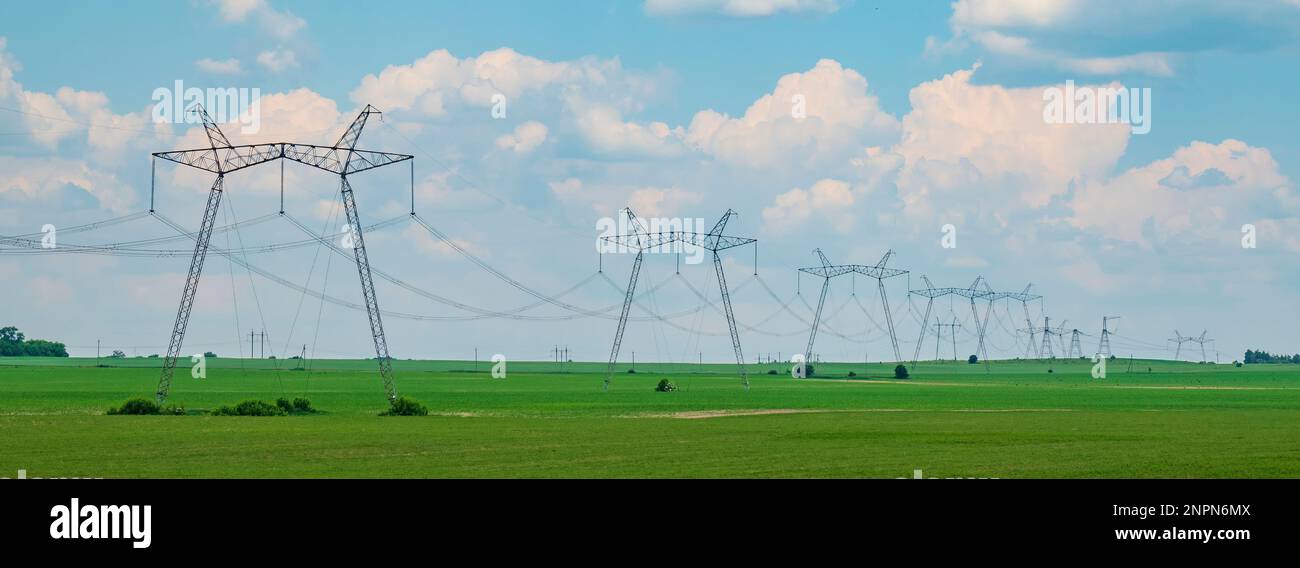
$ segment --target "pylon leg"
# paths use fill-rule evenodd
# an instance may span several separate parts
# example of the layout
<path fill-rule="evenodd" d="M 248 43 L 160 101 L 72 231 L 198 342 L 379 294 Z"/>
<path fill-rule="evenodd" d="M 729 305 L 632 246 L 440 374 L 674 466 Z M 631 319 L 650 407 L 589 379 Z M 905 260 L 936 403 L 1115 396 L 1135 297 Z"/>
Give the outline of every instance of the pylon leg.
<path fill-rule="evenodd" d="M 195 237 L 195 247 L 187 279 L 184 286 L 171 338 L 161 374 L 155 398 L 160 405 L 167 398 L 175 369 L 197 292 L 197 288 L 214 226 L 216 214 L 223 194 L 224 176 L 219 174 L 211 187 L 201 226 Z"/>
<path fill-rule="evenodd" d="M 739 336 L 721 259 L 716 250 L 713 250 L 713 258 L 716 272 L 732 341 L 739 370 L 745 390 L 750 389 Z"/>
<path fill-rule="evenodd" d="M 991 316 L 994 301 L 990 300 L 985 313 L 983 323 L 977 322 L 979 337 L 979 352 L 982 359 L 987 362 L 988 358 L 985 340 L 987 329 Z M 972 300 L 972 307 L 974 307 L 974 303 Z"/>
<path fill-rule="evenodd" d="M 901 354 L 894 326 L 890 305 L 887 299 L 886 290 L 882 280 L 878 279 L 878 286 L 882 301 L 883 308 L 886 318 L 892 344 L 895 355 L 895 362 L 902 362 Z"/>
<path fill-rule="evenodd" d="M 360 279 L 363 294 L 366 305 L 380 372 L 384 388 L 390 404 L 396 401 L 397 395 L 392 370 L 392 366 L 374 286 L 358 213 L 352 189 L 345 176 L 341 180 L 341 192 L 350 234 L 353 241 L 353 251 Z"/>
<path fill-rule="evenodd" d="M 820 296 L 806 349 L 804 353 L 805 364 L 811 361 L 815 341 L 823 308 L 828 292 L 830 278 L 826 277 L 821 290 Z"/>
<path fill-rule="evenodd" d="M 928 302 L 924 317 L 921 322 L 921 329 L 916 346 L 912 363 L 912 368 L 914 371 L 919 359 L 919 354 L 922 347 L 925 332 L 928 325 L 928 319 L 931 313 L 934 299 L 931 297 Z"/>
<path fill-rule="evenodd" d="M 1029 331 L 1029 349 L 1027 353 L 1027 357 L 1031 352 L 1035 358 L 1039 358 L 1033 323 L 1026 303 L 1022 301 L 1022 307 L 1024 311 L 1027 324 L 1027 328 Z"/>
<path fill-rule="evenodd" d="M 625 331 L 626 325 L 643 261 L 644 252 L 639 249 L 635 258 L 617 328 L 608 363 L 604 381 L 604 389 L 608 390 Z"/>

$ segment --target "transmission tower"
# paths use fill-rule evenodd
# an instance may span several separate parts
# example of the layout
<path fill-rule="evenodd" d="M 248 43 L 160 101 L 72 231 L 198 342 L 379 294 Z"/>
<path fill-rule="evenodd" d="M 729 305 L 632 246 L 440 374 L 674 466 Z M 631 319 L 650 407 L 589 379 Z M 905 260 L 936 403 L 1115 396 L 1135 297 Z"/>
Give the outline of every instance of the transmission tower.
<path fill-rule="evenodd" d="M 921 323 L 921 330 L 913 360 L 913 368 L 916 364 L 926 329 L 929 325 L 929 319 L 935 298 L 953 295 L 968 298 L 977 330 L 982 328 L 974 299 L 986 297 L 991 292 L 981 289 L 982 277 L 977 277 L 973 283 L 967 288 L 936 288 L 928 277 L 923 275 L 922 280 L 926 283 L 926 288 L 914 290 L 909 290 L 909 294 L 921 296 L 928 299 L 926 311 Z M 988 359 L 981 344 L 979 353 L 984 359 Z"/>
<path fill-rule="evenodd" d="M 1104 316 L 1102 329 L 1097 352 L 1099 356 L 1108 358 L 1112 355 L 1110 343 L 1110 331 L 1108 325 L 1109 321 L 1117 320 L 1121 318 L 1120 316 Z"/>
<path fill-rule="evenodd" d="M 953 358 L 954 362 L 958 361 L 958 353 L 956 343 L 956 329 L 962 327 L 960 323 L 954 318 L 953 323 L 949 324 L 945 324 L 936 322 L 934 325 L 936 332 L 936 361 L 939 361 L 939 354 L 942 336 L 942 329 L 947 327 L 952 341 L 953 353 Z"/>
<path fill-rule="evenodd" d="M 1055 328 L 1050 327 L 1050 317 L 1044 316 L 1044 323 L 1042 327 L 1037 327 L 1031 326 L 1024 331 L 1031 333 L 1042 333 L 1042 342 L 1037 354 L 1040 359 L 1055 359 L 1055 354 L 1052 344 L 1051 338 L 1055 336 L 1059 338 L 1064 335 L 1064 327 L 1066 322 L 1062 322 Z M 1065 351 L 1063 344 L 1061 349 Z"/>
<path fill-rule="evenodd" d="M 1080 332 L 1077 328 L 1072 330 L 1070 346 L 1065 357 L 1069 359 L 1083 356 L 1080 338 Z"/>
<path fill-rule="evenodd" d="M 885 287 L 883 283 L 885 279 L 906 274 L 905 270 L 890 268 L 886 266 L 895 253 L 891 250 L 886 253 L 876 265 L 832 265 L 820 248 L 814 251 L 818 256 L 822 266 L 797 269 L 798 271 L 825 278 L 805 353 L 806 358 L 811 356 L 831 278 L 851 273 L 864 275 L 876 279 L 896 360 L 901 363 L 902 359 L 897 339 Z"/>
<path fill-rule="evenodd" d="M 738 215 L 734 210 L 728 209 L 708 233 L 681 231 L 663 231 L 651 233 L 634 214 L 630 208 L 624 208 L 632 233 L 603 237 L 603 241 L 636 251 L 635 257 L 604 380 L 604 389 L 608 389 L 622 342 L 636 286 L 646 250 L 653 250 L 675 243 L 698 247 L 711 252 L 725 313 L 742 382 L 747 390 L 749 386 L 740 340 L 721 258 L 718 252 L 745 245 L 757 243 L 757 239 L 724 235 L 725 227 L 732 216 Z"/>
<path fill-rule="evenodd" d="M 412 159 L 414 156 L 356 149 L 356 144 L 369 117 L 380 112 L 367 104 L 334 146 L 322 146 L 281 142 L 260 144 L 232 145 L 217 125 L 199 104 L 191 110 L 200 117 L 209 142 L 209 148 L 153 153 L 154 157 L 213 173 L 217 176 L 211 188 L 200 228 L 194 236 L 195 248 L 155 397 L 161 404 L 167 397 L 197 291 L 199 281 L 224 188 L 224 176 L 229 173 L 275 160 L 284 159 L 308 165 L 340 176 L 340 186 L 355 258 L 365 300 L 383 384 L 390 403 L 397 399 L 389 355 L 364 242 L 363 233 L 352 188 L 348 181 L 348 175 Z"/>
<path fill-rule="evenodd" d="M 1178 330 L 1175 330 L 1175 337 L 1166 341 L 1175 342 L 1176 344 L 1176 348 L 1175 361 L 1180 361 L 1181 348 L 1184 343 L 1192 342 L 1196 340 L 1190 337 L 1182 336 Z"/>
<path fill-rule="evenodd" d="M 1207 332 L 1203 330 L 1203 333 L 1198 337 L 1193 338 L 1191 337 L 1185 339 L 1190 342 L 1196 343 L 1200 345 L 1202 355 L 1201 362 L 1203 363 L 1208 361 L 1205 348 L 1205 343 L 1213 343 L 1215 340 L 1206 338 Z"/>
<path fill-rule="evenodd" d="M 979 329 L 979 345 L 982 352 L 984 350 L 987 327 L 996 301 L 1003 299 L 1017 300 L 1021 302 L 1024 309 L 1026 323 L 1030 328 L 1029 351 L 1035 350 L 1035 336 L 1027 305 L 1030 301 L 1043 299 L 1041 295 L 1030 294 L 1031 284 L 1027 285 L 1021 292 L 994 292 L 985 279 L 984 286 L 986 293 L 983 297 L 988 303 L 983 324 Z M 1011 314 L 1008 309 L 1008 317 Z"/>

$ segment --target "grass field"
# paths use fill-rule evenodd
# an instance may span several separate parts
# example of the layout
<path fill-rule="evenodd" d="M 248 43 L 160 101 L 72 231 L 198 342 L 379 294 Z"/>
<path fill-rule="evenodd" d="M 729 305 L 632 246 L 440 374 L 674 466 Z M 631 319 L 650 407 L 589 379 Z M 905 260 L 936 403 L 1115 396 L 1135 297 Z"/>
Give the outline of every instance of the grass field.
<path fill-rule="evenodd" d="M 20 469 L 41 477 L 911 477 L 918 468 L 928 477 L 1300 477 L 1300 365 L 1229 366 L 1149 361 L 1111 361 L 1106 380 L 1092 380 L 1090 361 L 1042 362 L 923 363 L 910 381 L 892 380 L 892 365 L 817 364 L 818 379 L 797 380 L 753 366 L 750 391 L 744 391 L 732 365 L 637 365 L 637 374 L 618 373 L 609 392 L 601 390 L 604 363 L 510 363 L 506 379 L 492 379 L 486 363 L 403 361 L 394 362 L 399 391 L 430 406 L 429 417 L 378 417 L 386 403 L 373 361 L 319 360 L 312 372 L 288 370 L 294 362 L 209 359 L 207 380 L 191 379 L 183 360 L 168 401 L 190 408 L 190 416 L 107 416 L 104 410 L 133 396 L 150 396 L 157 384 L 158 359 L 111 360 L 111 367 L 97 367 L 95 359 L 40 359 L 0 358 L 0 477 L 11 477 Z M 204 416 L 197 411 L 247 399 L 271 400 L 305 395 L 321 411 L 318 415 L 266 418 Z M 656 393 L 652 387 L 664 376 L 678 383 L 678 392 Z"/>

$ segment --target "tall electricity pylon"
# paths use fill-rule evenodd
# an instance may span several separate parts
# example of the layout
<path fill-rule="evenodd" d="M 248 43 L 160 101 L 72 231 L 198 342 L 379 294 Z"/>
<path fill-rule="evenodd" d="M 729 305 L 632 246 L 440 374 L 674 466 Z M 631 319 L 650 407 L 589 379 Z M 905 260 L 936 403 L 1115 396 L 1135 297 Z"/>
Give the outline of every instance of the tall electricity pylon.
<path fill-rule="evenodd" d="M 1102 329 L 1097 352 L 1099 356 L 1108 358 L 1112 355 L 1110 343 L 1110 331 L 1108 325 L 1109 321 L 1121 319 L 1121 316 L 1104 316 Z"/>
<path fill-rule="evenodd" d="M 895 253 L 891 250 L 886 253 L 876 265 L 832 265 L 820 248 L 814 251 L 818 256 L 822 266 L 802 268 L 798 271 L 825 278 L 804 357 L 811 356 L 831 278 L 851 273 L 864 275 L 876 279 L 896 360 L 901 363 L 902 359 L 897 339 L 885 287 L 883 283 L 885 279 L 906 274 L 905 270 L 890 268 L 886 266 Z"/>
<path fill-rule="evenodd" d="M 738 214 L 729 208 L 708 233 L 681 231 L 663 231 L 651 233 L 634 214 L 630 208 L 625 208 L 632 233 L 603 237 L 603 241 L 636 251 L 634 262 L 611 352 L 604 381 L 604 389 L 608 389 L 621 345 L 636 286 L 646 250 L 658 249 L 674 243 L 697 247 L 711 252 L 740 375 L 747 391 L 749 386 L 740 340 L 719 251 L 755 243 L 756 239 L 723 235 L 725 228 L 730 218 Z"/>
<path fill-rule="evenodd" d="M 926 329 L 929 324 L 929 318 L 935 298 L 952 295 L 968 298 L 977 330 L 982 327 L 975 303 L 975 299 L 985 297 L 991 293 L 981 288 L 983 277 L 979 277 L 967 288 L 936 288 L 927 276 L 922 275 L 922 280 L 926 283 L 926 288 L 908 291 L 912 294 L 928 298 L 925 315 L 921 322 L 921 331 L 912 363 L 914 368 L 919 357 L 919 353 Z M 986 353 L 982 352 L 982 344 L 980 355 L 987 359 Z"/>
<path fill-rule="evenodd" d="M 1066 358 L 1068 359 L 1078 357 L 1082 357 L 1083 355 L 1080 338 L 1081 331 L 1076 328 L 1072 330 L 1070 347 L 1067 352 Z"/>
<path fill-rule="evenodd" d="M 1029 343 L 1031 350 L 1036 348 L 1034 344 L 1034 332 L 1026 303 L 1035 300 L 1041 300 L 1042 296 L 1029 293 L 1033 283 L 1027 285 L 1021 292 L 994 292 L 986 280 L 983 283 L 986 294 L 981 298 L 988 301 L 983 325 L 979 326 L 979 347 L 982 353 L 985 348 L 985 339 L 988 325 L 996 300 L 1008 299 L 1021 301 L 1025 312 L 1026 322 L 1030 329 L 1030 336 Z"/>
<path fill-rule="evenodd" d="M 191 110 L 199 115 L 209 142 L 209 148 L 153 153 L 155 157 L 216 174 L 199 230 L 194 236 L 196 244 L 156 394 L 159 403 L 166 401 L 195 298 L 199 281 L 224 188 L 224 176 L 229 173 L 271 161 L 285 159 L 308 165 L 340 176 L 341 196 L 344 203 L 354 253 L 365 299 L 382 380 L 390 404 L 397 399 L 391 364 L 364 243 L 360 220 L 348 175 L 412 159 L 414 156 L 356 149 L 356 143 L 370 115 L 380 112 L 367 104 L 334 146 L 322 146 L 281 142 L 260 144 L 232 145 L 217 125 L 200 105 Z"/>

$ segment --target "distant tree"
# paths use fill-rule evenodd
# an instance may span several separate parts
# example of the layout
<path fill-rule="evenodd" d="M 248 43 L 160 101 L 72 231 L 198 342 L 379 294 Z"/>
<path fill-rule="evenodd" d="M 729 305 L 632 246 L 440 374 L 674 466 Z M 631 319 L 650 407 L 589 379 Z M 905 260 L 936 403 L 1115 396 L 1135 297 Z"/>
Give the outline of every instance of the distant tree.
<path fill-rule="evenodd" d="M 206 351 L 204 354 L 205 359 L 206 358 L 216 358 L 219 356 L 215 353 L 210 351 Z"/>
<path fill-rule="evenodd" d="M 1300 354 L 1288 356 L 1283 354 L 1275 355 L 1266 351 L 1260 350 L 1246 350 L 1243 361 L 1246 364 L 1277 363 L 1283 363 L 1300 364 Z"/>
<path fill-rule="evenodd" d="M 126 357 L 125 353 L 120 350 L 114 350 L 110 356 L 110 358 L 119 359 L 125 359 Z"/>
<path fill-rule="evenodd" d="M 909 374 L 908 370 L 905 365 L 900 364 L 895 366 L 894 373 L 894 379 L 909 379 Z"/>
<path fill-rule="evenodd" d="M 61 343 L 42 340 L 26 340 L 22 346 L 23 355 L 37 357 L 69 357 L 65 345 Z"/>
<path fill-rule="evenodd" d="M 18 331 L 16 327 L 9 326 L 0 328 L 0 356 L 19 356 L 23 354 L 22 347 L 24 341 L 24 337 L 22 333 Z"/>
<path fill-rule="evenodd" d="M 973 354 L 968 357 L 968 364 L 977 364 L 979 360 L 977 356 Z"/>
<path fill-rule="evenodd" d="M 68 357 L 66 346 L 62 343 L 44 340 L 27 340 L 22 332 L 12 326 L 0 327 L 0 356 Z"/>

